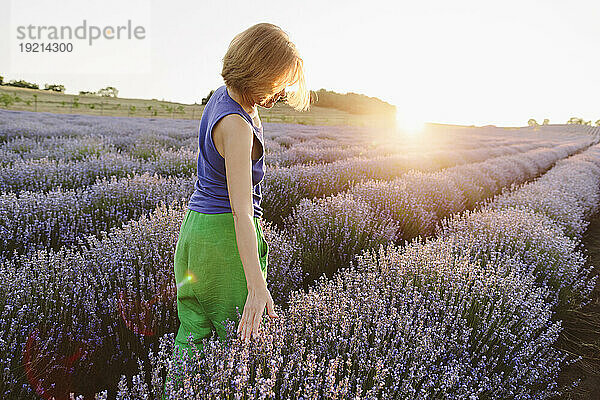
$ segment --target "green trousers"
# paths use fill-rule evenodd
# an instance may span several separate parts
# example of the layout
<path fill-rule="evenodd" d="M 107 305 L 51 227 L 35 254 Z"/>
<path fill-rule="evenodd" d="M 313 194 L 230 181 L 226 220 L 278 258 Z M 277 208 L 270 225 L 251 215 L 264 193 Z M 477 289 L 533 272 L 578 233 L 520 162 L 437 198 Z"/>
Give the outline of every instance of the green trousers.
<path fill-rule="evenodd" d="M 237 311 L 242 316 L 248 292 L 246 277 L 237 245 L 233 213 L 206 214 L 188 209 L 180 230 L 175 252 L 174 263 L 175 280 L 177 285 L 177 309 L 180 326 L 175 339 L 175 347 L 173 355 L 175 362 L 185 352 L 194 358 L 193 349 L 187 342 L 188 335 L 192 335 L 194 345 L 202 353 L 202 339 L 210 337 L 215 331 L 221 343 L 226 341 L 225 324 L 227 320 L 234 321 L 236 330 L 239 322 Z M 269 247 L 263 236 L 262 221 L 259 216 L 253 218 L 258 245 L 258 252 L 261 271 L 266 281 Z M 181 384 L 181 377 L 166 378 L 173 381 L 178 388 Z"/>

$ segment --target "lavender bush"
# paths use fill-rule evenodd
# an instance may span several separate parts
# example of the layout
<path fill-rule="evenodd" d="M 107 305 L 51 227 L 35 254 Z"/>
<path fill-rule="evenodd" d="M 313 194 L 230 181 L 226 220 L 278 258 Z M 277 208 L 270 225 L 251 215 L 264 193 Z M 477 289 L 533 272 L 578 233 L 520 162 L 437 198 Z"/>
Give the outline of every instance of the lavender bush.
<path fill-rule="evenodd" d="M 279 230 L 275 225 L 270 222 L 266 222 L 263 226 L 263 231 L 265 239 L 269 247 L 269 256 L 267 280 L 268 286 L 274 302 L 284 309 L 288 307 L 288 297 L 290 293 L 301 288 L 307 277 L 307 273 L 302 270 L 300 258 L 297 256 L 301 250 L 300 246 L 296 241 L 289 237 L 289 232 L 284 230 Z"/>
<path fill-rule="evenodd" d="M 19 194 L 23 191 L 42 192 L 52 191 L 58 188 L 67 189 L 74 189 L 92 185 L 100 178 L 122 178 L 132 174 L 141 173 L 157 174 L 163 176 L 188 177 L 195 174 L 197 165 L 197 153 L 185 149 L 176 151 L 168 150 L 162 151 L 156 160 L 142 161 L 115 153 L 106 153 L 98 157 L 87 158 L 83 161 L 68 161 L 43 159 L 27 161 L 17 161 L 0 169 L 0 192 Z"/>
<path fill-rule="evenodd" d="M 335 271 L 348 265 L 353 256 L 362 250 L 393 242 L 397 239 L 397 233 L 399 229 L 396 223 L 390 219 L 381 218 L 375 214 L 367 203 L 348 194 L 341 194 L 311 201 L 304 198 L 285 221 L 285 229 L 299 246 L 298 250 L 294 255 L 300 262 L 309 282 L 315 280 L 322 274 L 331 277 Z"/>
<path fill-rule="evenodd" d="M 564 311 L 569 307 L 573 308 L 583 304 L 593 289 L 594 281 L 587 279 L 593 268 L 585 265 L 586 258 L 579 248 L 580 242 L 566 236 L 554 220 L 528 209 L 508 208 L 499 210 L 486 209 L 471 213 L 467 212 L 459 216 L 454 216 L 442 222 L 439 235 L 452 243 L 456 252 L 469 254 L 472 260 L 476 260 L 485 265 L 498 259 L 508 258 L 520 260 L 525 269 L 517 272 L 521 275 L 531 275 L 537 284 L 549 289 L 547 301 L 555 311 Z"/>
<path fill-rule="evenodd" d="M 152 211 L 161 202 L 170 202 L 176 199 L 189 198 L 194 188 L 195 178 L 166 178 L 144 174 L 117 180 L 113 177 L 110 181 L 105 178 L 94 185 L 85 188 L 73 190 L 55 190 L 47 193 L 23 192 L 18 196 L 13 193 L 0 195 L 0 262 L 11 256 L 13 252 L 24 253 L 31 250 L 49 248 L 58 249 L 62 246 L 72 246 L 77 244 L 78 239 L 90 234 L 95 235 Z"/>
<path fill-rule="evenodd" d="M 580 238 L 589 223 L 589 217 L 598 211 L 600 200 L 598 190 L 598 176 L 600 165 L 598 158 L 600 154 L 600 146 L 596 145 L 587 151 L 569 158 L 559 161 L 554 168 L 535 182 L 525 185 L 518 190 L 503 194 L 487 204 L 491 208 L 497 209 L 507 207 L 525 207 L 547 215 L 559 224 L 567 236 Z"/>
<path fill-rule="evenodd" d="M 41 140 L 37 140 L 30 138 L 16 137 L 8 140 L 0 146 L 0 159 L 3 165 L 7 165 L 18 160 L 28 160 L 46 158 L 53 160 L 78 161 L 82 161 L 89 157 L 98 157 L 103 153 L 112 151 L 110 144 L 102 137 L 69 138 L 55 137 L 45 138 Z"/>

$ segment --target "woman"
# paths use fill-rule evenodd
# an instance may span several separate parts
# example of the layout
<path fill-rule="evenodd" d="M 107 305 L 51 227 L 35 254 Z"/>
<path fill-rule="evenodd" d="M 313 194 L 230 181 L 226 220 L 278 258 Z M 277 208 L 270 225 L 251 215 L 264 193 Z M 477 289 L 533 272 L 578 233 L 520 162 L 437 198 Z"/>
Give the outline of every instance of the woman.
<path fill-rule="evenodd" d="M 226 339 L 226 320 L 232 320 L 237 326 L 237 335 L 246 342 L 257 335 L 265 306 L 271 318 L 276 318 L 273 301 L 266 283 L 269 248 L 262 231 L 261 182 L 265 174 L 263 129 L 256 106 L 270 108 L 281 98 L 297 110 L 307 110 L 310 102 L 310 95 L 306 87 L 302 60 L 288 36 L 281 28 L 269 23 L 259 23 L 234 36 L 223 59 L 222 76 L 225 82 L 211 96 L 203 111 L 199 132 L 198 176 L 180 232 L 176 248 L 174 267 L 177 286 L 177 305 L 180 327 L 175 340 L 176 347 L 193 357 L 193 352 L 186 339 L 191 335 L 198 349 L 202 350 L 202 339 L 210 337 L 214 329 L 222 342 Z M 298 91 L 286 94 L 286 88 L 297 83 Z"/>

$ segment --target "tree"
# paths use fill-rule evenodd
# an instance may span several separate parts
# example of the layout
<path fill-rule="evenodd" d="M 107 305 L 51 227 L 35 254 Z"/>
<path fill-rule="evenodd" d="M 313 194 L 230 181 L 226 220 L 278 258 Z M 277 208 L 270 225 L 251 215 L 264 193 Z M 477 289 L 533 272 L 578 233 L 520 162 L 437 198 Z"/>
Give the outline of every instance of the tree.
<path fill-rule="evenodd" d="M 164 107 L 167 113 L 171 114 L 172 119 L 173 117 L 173 113 L 175 109 L 175 107 L 167 105 L 161 104 L 159 104 L 163 107 Z"/>
<path fill-rule="evenodd" d="M 211 90 L 207 96 L 208 97 L 203 98 L 201 102 L 202 105 L 206 105 L 210 98 L 214 92 L 214 90 Z"/>
<path fill-rule="evenodd" d="M 1 93 L 0 96 L 0 103 L 1 103 L 7 108 L 14 103 L 14 98 L 10 95 L 6 93 Z"/>
<path fill-rule="evenodd" d="M 549 123 L 549 119 L 545 118 L 547 119 L 544 119 L 542 125 L 548 125 Z"/>
<path fill-rule="evenodd" d="M 151 116 L 157 116 L 157 110 L 151 105 L 150 105 L 146 107 L 149 112 Z"/>
<path fill-rule="evenodd" d="M 532 118 L 528 120 L 528 125 L 533 127 L 538 126 L 538 124 L 536 120 Z"/>
<path fill-rule="evenodd" d="M 5 84 L 7 86 L 19 87 L 33 89 L 39 89 L 39 85 L 22 80 L 16 81 L 17 80 L 12 80 Z"/>
<path fill-rule="evenodd" d="M 2 76 L 0 76 L 0 85 L 4 84 L 3 83 L 3 81 L 4 77 Z"/>
<path fill-rule="evenodd" d="M 62 85 L 58 85 L 54 84 L 50 85 L 49 84 L 45 84 L 45 86 L 44 90 L 54 91 L 57 92 L 64 93 L 65 91 L 65 87 Z"/>
<path fill-rule="evenodd" d="M 79 95 L 97 95 L 97 93 L 96 92 L 88 91 L 79 91 Z"/>
<path fill-rule="evenodd" d="M 106 86 L 108 87 L 98 90 L 97 94 L 103 97 L 118 97 L 118 90 L 114 87 L 110 86 Z"/>
<path fill-rule="evenodd" d="M 571 117 L 567 122 L 567 124 L 583 124 L 584 122 L 582 118 L 575 117 Z"/>
<path fill-rule="evenodd" d="M 596 126 L 600 126 L 600 119 L 596 121 L 595 124 Z"/>

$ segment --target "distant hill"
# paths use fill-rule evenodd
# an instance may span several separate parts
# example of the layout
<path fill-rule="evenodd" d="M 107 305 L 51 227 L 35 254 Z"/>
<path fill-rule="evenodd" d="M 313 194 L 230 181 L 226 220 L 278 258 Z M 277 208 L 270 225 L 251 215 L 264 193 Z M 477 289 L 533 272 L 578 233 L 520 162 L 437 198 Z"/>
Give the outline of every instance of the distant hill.
<path fill-rule="evenodd" d="M 395 119 L 396 110 L 395 106 L 375 97 L 372 97 L 352 92 L 348 92 L 344 94 L 331 91 L 322 88 L 315 92 L 311 90 L 311 102 L 321 107 L 333 108 L 355 114 L 387 114 L 392 115 Z"/>

